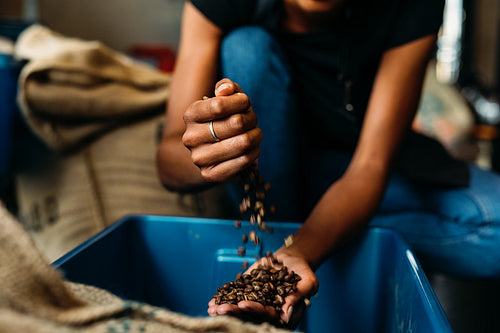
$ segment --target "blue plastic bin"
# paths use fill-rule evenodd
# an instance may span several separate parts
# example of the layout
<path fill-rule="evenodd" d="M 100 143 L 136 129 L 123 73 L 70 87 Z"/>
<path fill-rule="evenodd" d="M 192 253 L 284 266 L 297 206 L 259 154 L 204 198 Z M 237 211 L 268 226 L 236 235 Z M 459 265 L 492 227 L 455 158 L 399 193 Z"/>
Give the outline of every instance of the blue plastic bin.
<path fill-rule="evenodd" d="M 247 245 L 247 253 L 245 257 L 238 256 L 237 249 L 241 244 L 241 235 L 255 228 L 243 221 L 241 229 L 235 228 L 234 221 L 183 217 L 131 216 L 119 221 L 56 261 L 53 265 L 63 270 L 69 280 L 92 285 L 106 289 L 124 298 L 142 301 L 192 316 L 206 316 L 207 304 L 219 285 L 234 279 L 241 270 L 241 263 L 246 260 L 253 262 L 256 255 L 264 255 L 268 249 L 275 250 L 283 244 L 283 239 L 299 227 L 298 223 L 267 223 L 274 228 L 274 233 L 260 232 L 261 241 L 259 245 Z M 317 274 L 320 281 L 320 291 L 311 299 L 312 305 L 307 311 L 298 329 L 309 332 L 451 332 L 451 328 L 442 309 L 419 264 L 402 238 L 396 233 L 387 229 L 374 228 L 368 230 L 322 265 Z"/>

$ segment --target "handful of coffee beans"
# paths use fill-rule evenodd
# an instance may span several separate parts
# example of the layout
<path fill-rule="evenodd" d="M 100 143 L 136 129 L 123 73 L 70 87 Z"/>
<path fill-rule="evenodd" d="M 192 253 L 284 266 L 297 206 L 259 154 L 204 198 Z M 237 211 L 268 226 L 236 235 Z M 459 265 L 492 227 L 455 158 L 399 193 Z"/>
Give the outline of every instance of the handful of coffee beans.
<path fill-rule="evenodd" d="M 297 291 L 296 284 L 302 279 L 299 275 L 291 271 L 278 260 L 277 260 L 269 250 L 266 254 L 268 264 L 261 264 L 248 274 L 239 273 L 234 281 L 227 282 L 221 287 L 217 288 L 218 293 L 213 295 L 216 304 L 236 304 L 241 301 L 252 301 L 257 302 L 265 306 L 272 306 L 278 313 L 280 312 L 286 296 L 291 293 Z M 249 221 L 252 226 L 256 225 L 259 230 L 264 230 L 270 233 L 274 232 L 272 227 L 266 225 L 263 218 L 266 212 L 264 205 L 265 193 L 271 189 L 270 184 L 265 182 L 256 165 L 243 172 L 242 179 L 244 191 L 246 195 L 243 199 L 240 205 L 240 213 L 250 213 Z M 250 231 L 248 235 L 242 235 L 242 243 L 244 244 L 249 240 L 257 245 L 261 242 L 255 231 Z M 244 256 L 246 252 L 245 246 L 238 247 L 238 255 Z M 241 228 L 241 221 L 236 220 L 234 225 L 238 228 Z M 248 268 L 248 261 L 242 263 L 242 269 Z M 269 210 L 274 213 L 275 207 L 271 206 Z M 256 256 L 256 260 L 260 259 Z"/>
<path fill-rule="evenodd" d="M 261 264 L 258 268 L 254 269 L 248 274 L 238 274 L 235 280 L 225 284 L 221 287 L 217 287 L 218 293 L 213 295 L 216 304 L 218 305 L 227 303 L 232 304 L 236 304 L 241 301 L 252 301 L 257 302 L 265 306 L 268 305 L 274 307 L 277 312 L 280 312 L 286 296 L 291 293 L 297 290 L 297 282 L 301 280 L 300 276 L 292 271 L 290 273 L 285 265 L 278 269 L 272 266 Z"/>

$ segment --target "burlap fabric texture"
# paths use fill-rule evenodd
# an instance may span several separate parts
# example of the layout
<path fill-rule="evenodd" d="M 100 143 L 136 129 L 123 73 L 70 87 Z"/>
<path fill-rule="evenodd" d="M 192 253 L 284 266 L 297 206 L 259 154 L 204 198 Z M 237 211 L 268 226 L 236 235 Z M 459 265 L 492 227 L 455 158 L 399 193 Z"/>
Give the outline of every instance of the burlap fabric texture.
<path fill-rule="evenodd" d="M 257 325 L 241 321 L 230 316 L 206 317 L 191 317 L 142 303 L 123 300 L 103 290 L 90 286 L 69 282 L 63 278 L 62 274 L 45 261 L 28 234 L 0 202 L 0 276 L 0 332 L 17 333 L 21 332 L 40 333 L 81 332 L 97 333 L 104 332 L 139 332 L 143 333 L 158 332 L 277 332 L 289 332 L 274 327 L 266 323 Z"/>
<path fill-rule="evenodd" d="M 119 125 L 155 112 L 162 112 L 168 98 L 170 75 L 143 64 L 107 47 L 98 41 L 88 41 L 64 36 L 44 26 L 36 24 L 22 31 L 15 45 L 15 57 L 29 61 L 23 68 L 19 78 L 18 104 L 30 128 L 50 147 L 55 150 L 67 150 L 93 137 Z"/>

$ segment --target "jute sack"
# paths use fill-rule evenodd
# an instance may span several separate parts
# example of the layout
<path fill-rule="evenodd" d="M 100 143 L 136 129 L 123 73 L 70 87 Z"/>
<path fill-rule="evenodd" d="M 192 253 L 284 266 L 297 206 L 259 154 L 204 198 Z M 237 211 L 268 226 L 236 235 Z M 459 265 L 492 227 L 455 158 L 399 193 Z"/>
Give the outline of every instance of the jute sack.
<path fill-rule="evenodd" d="M 54 260 L 105 227 L 127 214 L 152 214 L 215 217 L 224 217 L 224 191 L 219 187 L 200 194 L 184 195 L 167 191 L 160 184 L 155 167 L 155 157 L 162 118 L 169 95 L 170 74 L 162 73 L 109 48 L 98 41 L 90 41 L 64 36 L 44 26 L 35 24 L 22 32 L 15 46 L 16 56 L 28 60 L 19 78 L 18 103 L 24 120 L 30 129 L 47 148 L 39 158 L 27 157 L 33 167 L 20 169 L 16 177 L 16 190 L 20 219 L 48 260 Z M 24 154 L 40 155 L 38 147 L 34 147 Z"/>
<path fill-rule="evenodd" d="M 163 332 L 286 332 L 265 323 L 258 325 L 244 322 L 230 316 L 206 317 L 191 317 L 141 303 L 123 300 L 101 289 L 90 286 L 67 282 L 58 271 L 48 264 L 36 247 L 29 235 L 0 202 L 0 286 L 0 332 L 16 333 L 21 332 L 39 333 L 82 332 L 96 333 L 103 332 L 140 332 L 144 333 Z"/>
<path fill-rule="evenodd" d="M 15 56 L 28 61 L 21 71 L 18 82 L 18 105 L 22 115 L 32 131 L 54 150 L 69 150 L 117 126 L 143 117 L 163 109 L 169 95 L 170 74 L 163 73 L 152 67 L 138 62 L 124 54 L 111 49 L 99 41 L 91 41 L 65 36 L 42 25 L 34 24 L 21 33 L 15 45 Z"/>
<path fill-rule="evenodd" d="M 100 137 L 83 148 L 70 154 L 61 154 L 48 149 L 40 159 L 44 161 L 38 166 L 20 171 L 16 175 L 16 187 L 19 219 L 31 235 L 39 248 L 49 261 L 55 260 L 105 227 L 126 215 L 139 214 L 225 218 L 235 218 L 225 188 L 219 186 L 197 194 L 183 194 L 166 190 L 160 183 L 155 165 L 155 156 L 163 119 L 162 114 L 148 119 L 118 128 Z"/>

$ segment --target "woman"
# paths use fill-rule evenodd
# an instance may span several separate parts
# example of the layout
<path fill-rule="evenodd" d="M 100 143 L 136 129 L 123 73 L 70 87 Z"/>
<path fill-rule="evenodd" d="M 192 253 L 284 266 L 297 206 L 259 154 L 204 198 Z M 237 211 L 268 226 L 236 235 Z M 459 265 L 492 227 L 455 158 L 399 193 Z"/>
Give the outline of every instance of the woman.
<path fill-rule="evenodd" d="M 294 236 L 293 245 L 278 250 L 274 255 L 302 277 L 297 292 L 286 297 L 281 313 L 254 302 L 243 301 L 237 305 L 209 303 L 209 314 L 251 315 L 255 318 L 293 327 L 298 321 L 304 306 L 303 300 L 315 294 L 319 286 L 313 271 L 344 242 L 368 225 L 391 227 L 401 231 L 426 266 L 449 273 L 478 276 L 494 276 L 500 272 L 498 253 L 498 210 L 494 202 L 499 196 L 499 178 L 495 175 L 451 158 L 437 142 L 411 132 L 410 125 L 417 109 L 427 64 L 434 52 L 437 33 L 441 23 L 444 1 L 387 0 L 380 2 L 357 0 L 251 0 L 225 1 L 193 0 L 185 5 L 180 46 L 166 116 L 164 137 L 158 151 L 158 168 L 161 180 L 167 188 L 181 191 L 202 189 L 217 184 L 235 182 L 242 171 L 258 163 L 262 176 L 274 186 L 267 200 L 279 208 L 275 220 L 297 220 L 305 222 Z M 486 250 L 492 255 L 485 258 Z"/>

